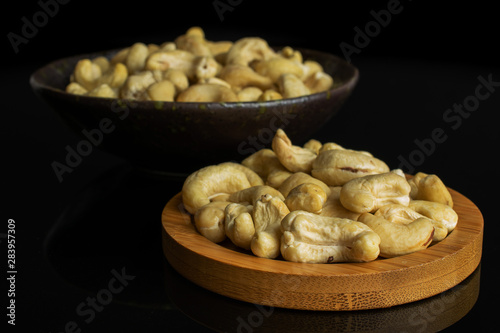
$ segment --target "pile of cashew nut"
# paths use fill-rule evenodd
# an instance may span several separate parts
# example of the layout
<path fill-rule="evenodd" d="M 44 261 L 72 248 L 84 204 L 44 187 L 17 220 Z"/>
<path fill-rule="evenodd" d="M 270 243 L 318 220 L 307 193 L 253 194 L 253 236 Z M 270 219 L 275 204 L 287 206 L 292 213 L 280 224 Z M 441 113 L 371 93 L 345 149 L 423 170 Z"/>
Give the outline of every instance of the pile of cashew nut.
<path fill-rule="evenodd" d="M 456 227 L 458 219 L 450 192 L 438 176 L 421 172 L 408 179 L 400 169 L 390 170 L 386 163 L 365 151 L 347 149 L 335 143 L 322 143 L 313 139 L 307 142 L 303 147 L 294 145 L 282 129 L 278 129 L 272 141 L 272 149 L 262 149 L 245 158 L 241 163 L 229 162 L 208 166 L 194 172 L 187 177 L 182 188 L 182 200 L 187 211 L 193 215 L 194 224 L 198 232 L 213 242 L 218 243 L 229 240 L 235 245 L 251 252 L 258 257 L 308 263 L 369 262 L 381 257 L 388 258 L 404 255 L 427 248 L 431 244 L 441 241 Z"/>
<path fill-rule="evenodd" d="M 287 46 L 276 52 L 264 39 L 257 37 L 245 37 L 234 42 L 228 41 L 211 41 L 206 39 L 204 31 L 199 27 L 191 27 L 185 34 L 178 36 L 175 40 L 158 45 L 138 42 L 120 51 L 110 59 L 102 56 L 91 59 L 82 59 L 76 65 L 66 88 L 66 92 L 79 95 L 147 101 L 208 102 L 232 102 L 265 101 L 297 97 L 316 93 L 330 89 L 333 85 L 333 78 L 325 72 L 321 64 L 313 60 L 303 59 L 301 52 Z"/>

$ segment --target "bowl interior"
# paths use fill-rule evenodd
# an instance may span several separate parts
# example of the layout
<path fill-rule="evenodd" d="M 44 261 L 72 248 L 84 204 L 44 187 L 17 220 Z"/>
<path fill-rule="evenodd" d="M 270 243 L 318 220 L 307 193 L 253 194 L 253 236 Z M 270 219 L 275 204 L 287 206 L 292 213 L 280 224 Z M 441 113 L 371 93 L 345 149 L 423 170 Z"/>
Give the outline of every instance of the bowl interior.
<path fill-rule="evenodd" d="M 318 51 L 301 49 L 304 59 L 317 60 L 334 80 L 334 86 L 327 91 L 302 97 L 264 102 L 202 103 L 140 101 L 82 96 L 66 93 L 65 88 L 76 64 L 80 59 L 104 56 L 110 58 L 119 50 L 113 50 L 79 55 L 57 60 L 35 71 L 30 78 L 30 83 L 37 96 L 46 103 L 85 141 L 101 149 L 129 160 L 140 168 L 162 172 L 189 173 L 205 165 L 232 160 L 239 161 L 255 151 L 270 146 L 275 131 L 282 127 L 294 143 L 300 144 L 308 139 L 336 114 L 355 86 L 359 75 L 357 68 L 336 56 Z"/>

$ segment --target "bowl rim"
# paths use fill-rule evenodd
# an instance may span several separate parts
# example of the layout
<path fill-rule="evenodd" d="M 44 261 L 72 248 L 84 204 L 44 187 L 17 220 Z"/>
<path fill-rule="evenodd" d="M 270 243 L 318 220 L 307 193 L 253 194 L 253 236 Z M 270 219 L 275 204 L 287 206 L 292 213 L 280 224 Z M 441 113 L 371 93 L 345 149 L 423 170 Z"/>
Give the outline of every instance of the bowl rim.
<path fill-rule="evenodd" d="M 130 99 L 118 98 L 88 96 L 69 93 L 59 88 L 53 86 L 42 80 L 43 74 L 47 70 L 64 62 L 87 58 L 91 59 L 100 56 L 104 56 L 109 58 L 124 48 L 119 48 L 78 54 L 59 58 L 49 62 L 35 70 L 30 76 L 29 83 L 34 91 L 39 91 L 43 90 L 52 92 L 64 97 L 76 97 L 80 100 L 91 102 L 92 101 L 108 102 L 119 101 L 124 101 L 132 103 L 138 103 L 146 107 L 158 105 L 160 102 L 162 106 L 171 106 L 175 108 L 176 105 L 195 106 L 205 105 L 211 108 L 219 106 L 224 108 L 247 107 L 256 107 L 258 108 L 300 103 L 312 99 L 328 97 L 335 92 L 347 89 L 352 89 L 359 79 L 359 69 L 351 63 L 340 57 L 334 54 L 320 50 L 296 47 L 298 48 L 293 48 L 301 52 L 318 54 L 332 58 L 335 63 L 352 70 L 352 75 L 338 86 L 334 86 L 327 90 L 312 94 L 290 98 L 267 101 L 248 101 L 226 102 L 189 102 L 167 101 L 142 101 Z M 282 47 L 277 47 L 273 46 L 274 50 Z M 335 75 L 332 76 L 335 81 Z"/>

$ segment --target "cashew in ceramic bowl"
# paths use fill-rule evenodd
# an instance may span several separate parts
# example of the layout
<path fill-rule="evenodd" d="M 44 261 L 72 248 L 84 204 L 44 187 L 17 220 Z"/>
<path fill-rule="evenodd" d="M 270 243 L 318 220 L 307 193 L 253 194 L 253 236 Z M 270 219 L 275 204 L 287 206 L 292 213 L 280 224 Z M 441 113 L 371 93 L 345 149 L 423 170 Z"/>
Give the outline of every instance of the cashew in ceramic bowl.
<path fill-rule="evenodd" d="M 194 215 L 198 209 L 210 202 L 210 197 L 222 193 L 233 193 L 252 186 L 246 173 L 239 168 L 229 164 L 223 164 L 221 165 L 211 165 L 198 170 L 189 175 L 184 182 L 182 190 L 182 199 L 186 210 Z M 252 172 L 249 168 L 248 172 Z"/>
<path fill-rule="evenodd" d="M 380 237 L 366 225 L 360 222 L 345 219 L 329 217 L 324 217 L 311 213 L 303 211 L 292 211 L 281 221 L 283 236 L 282 234 L 281 250 L 282 256 L 287 260 L 295 262 L 312 263 L 357 262 L 366 262 L 375 260 L 379 254 Z"/>
<path fill-rule="evenodd" d="M 311 172 L 312 176 L 321 180 L 330 186 L 341 186 L 353 179 L 369 175 L 384 173 L 390 171 L 388 166 L 381 160 L 358 151 L 333 149 L 320 152 L 313 161 Z"/>
<path fill-rule="evenodd" d="M 255 201 L 252 213 L 255 229 L 255 234 L 251 242 L 251 249 L 253 254 L 259 257 L 274 259 L 280 255 L 281 225 L 282 219 L 290 212 L 288 208 L 285 204 L 282 199 L 273 196 L 269 194 L 265 194 Z"/>
<path fill-rule="evenodd" d="M 72 80 L 78 83 L 88 91 L 94 89 L 97 85 L 102 74 L 102 71 L 100 66 L 94 63 L 89 59 L 83 59 L 78 61 L 75 67 Z"/>
<path fill-rule="evenodd" d="M 180 93 L 177 97 L 177 102 L 234 102 L 238 101 L 238 97 L 233 91 L 233 90 L 222 85 L 216 84 L 195 84 Z"/>
<path fill-rule="evenodd" d="M 246 37 L 240 39 L 236 41 L 228 51 L 226 58 L 226 64 L 235 64 L 247 66 L 254 60 L 266 60 L 276 56 L 275 52 L 268 44 L 264 39 L 257 37 Z"/>
<path fill-rule="evenodd" d="M 281 76 L 285 74 L 292 74 L 299 78 L 303 75 L 303 69 L 301 65 L 295 61 L 282 57 L 274 57 L 267 60 L 258 61 L 252 66 L 255 71 L 262 76 L 269 77 L 273 83 L 277 83 Z"/>
<path fill-rule="evenodd" d="M 223 67 L 220 72 L 218 76 L 225 81 L 229 83 L 234 91 L 238 92 L 244 88 L 249 87 L 256 87 L 262 90 L 266 90 L 272 88 L 273 84 L 270 78 L 259 74 L 251 68 L 247 66 L 235 64 L 230 64 Z"/>
<path fill-rule="evenodd" d="M 364 213 L 359 216 L 358 220 L 366 225 L 379 235 L 380 239 L 380 256 L 386 258 L 390 258 L 412 253 L 427 248 L 433 240 L 434 228 L 432 222 L 428 219 L 418 219 L 408 224 L 398 224 L 390 222 L 383 218 L 369 213 Z"/>
<path fill-rule="evenodd" d="M 226 206 L 224 214 L 225 216 L 225 232 L 227 237 L 237 246 L 247 250 L 251 249 L 251 243 L 255 233 L 255 228 L 252 216 L 251 214 L 254 206 L 237 203 L 232 203 Z"/>
<path fill-rule="evenodd" d="M 292 142 L 283 130 L 280 127 L 276 132 L 272 142 L 272 149 L 276 154 L 282 165 L 292 172 L 303 172 L 308 173 L 311 171 L 313 163 L 317 155 L 311 150 L 298 146 L 292 145 Z"/>
<path fill-rule="evenodd" d="M 351 211 L 359 213 L 374 212 L 382 206 L 392 203 L 396 203 L 408 206 L 410 199 L 409 195 L 410 191 L 410 186 L 405 178 L 393 172 L 366 176 L 353 179 L 343 185 L 340 194 L 340 200 L 343 206 Z"/>
<path fill-rule="evenodd" d="M 311 94 L 311 92 L 304 82 L 295 75 L 293 74 L 287 73 L 280 76 L 277 83 L 279 88 L 279 91 L 284 98 L 292 98 L 304 96 Z"/>
<path fill-rule="evenodd" d="M 231 202 L 223 201 L 213 201 L 199 208 L 194 215 L 194 220 L 196 228 L 200 234 L 215 243 L 222 242 L 226 237 L 225 227 L 224 223 L 225 217 L 225 209 Z"/>

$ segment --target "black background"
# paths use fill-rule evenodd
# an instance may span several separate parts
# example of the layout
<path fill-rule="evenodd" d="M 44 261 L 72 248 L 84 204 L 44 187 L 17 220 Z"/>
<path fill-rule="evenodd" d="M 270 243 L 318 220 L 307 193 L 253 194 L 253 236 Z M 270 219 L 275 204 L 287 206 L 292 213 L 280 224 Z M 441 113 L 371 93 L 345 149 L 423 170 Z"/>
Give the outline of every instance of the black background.
<path fill-rule="evenodd" d="M 322 50 L 346 57 L 340 46 L 343 42 L 356 47 L 356 27 L 362 30 L 374 19 L 373 13 L 385 9 L 391 1 L 233 1 L 231 9 L 219 15 L 212 1 L 132 1 L 73 1 L 58 6 L 57 12 L 39 27 L 37 33 L 15 51 L 8 37 L 9 33 L 22 34 L 23 16 L 30 21 L 42 9 L 36 0 L 5 4 L 2 21 L 3 57 L 1 72 L 2 84 L 2 168 L 5 181 L 2 188 L 7 200 L 3 200 L 0 232 L 5 233 L 8 218 L 16 220 L 18 280 L 17 329 L 33 327 L 43 332 L 60 330 L 74 312 L 74 308 L 84 297 L 67 282 L 60 281 L 52 266 L 45 263 L 44 241 L 60 215 L 95 178 L 127 162 L 97 149 L 61 184 L 50 167 L 52 161 L 65 158 L 64 146 L 78 143 L 78 137 L 68 129 L 49 108 L 32 93 L 28 79 L 33 71 L 50 61 L 72 55 L 128 46 L 137 41 L 159 43 L 173 39 L 194 25 L 202 26 L 208 40 L 233 40 L 252 35 L 264 38 L 272 45 L 285 45 Z M 495 282 L 495 256 L 499 248 L 495 240 L 498 199 L 498 114 L 500 106 L 500 88 L 479 104 L 479 108 L 454 129 L 442 119 L 445 111 L 474 93 L 481 77 L 500 82 L 497 45 L 499 28 L 494 2 L 455 2 L 443 3 L 401 0 L 398 13 L 349 58 L 361 70 L 358 86 L 338 116 L 317 133 L 316 138 L 325 141 L 336 141 L 344 146 L 370 151 L 393 167 L 399 166 L 398 156 L 408 157 L 417 147 L 415 140 L 424 141 L 435 128 L 442 128 L 447 136 L 446 142 L 437 145 L 416 170 L 439 175 L 447 185 L 459 191 L 478 205 L 486 219 L 481 279 L 481 292 L 476 305 L 468 315 L 451 328 L 476 328 L 484 332 L 495 323 L 495 302 L 499 296 Z M 137 191 L 158 191 L 157 202 L 161 203 L 180 190 L 180 183 L 166 184 L 148 180 L 147 185 L 137 185 Z M 88 331 L 97 331 L 109 323 L 126 320 L 119 310 L 101 316 L 101 324 L 87 327 Z M 89 242 L 106 227 L 89 223 L 94 231 L 85 230 Z M 157 212 L 137 212 L 134 218 L 159 216 Z M 124 225 L 132 228 L 137 221 L 123 221 Z M 142 220 L 141 223 L 160 223 L 153 220 Z M 7 297 L 2 289 L 2 305 Z M 110 230 L 101 234 L 112 237 Z M 121 324 L 119 331 L 128 331 Z"/>

